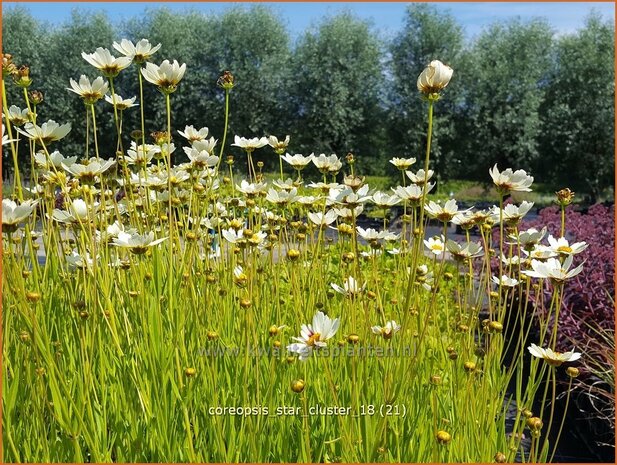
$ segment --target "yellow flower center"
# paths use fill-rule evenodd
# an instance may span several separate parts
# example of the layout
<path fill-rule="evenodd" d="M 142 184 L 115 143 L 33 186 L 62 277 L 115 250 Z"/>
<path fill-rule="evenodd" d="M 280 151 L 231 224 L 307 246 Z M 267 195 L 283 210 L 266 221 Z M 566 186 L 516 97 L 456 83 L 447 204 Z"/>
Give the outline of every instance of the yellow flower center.
<path fill-rule="evenodd" d="M 316 342 L 320 340 L 320 333 L 315 333 L 309 337 L 307 343 L 308 346 L 314 346 Z"/>
<path fill-rule="evenodd" d="M 572 253 L 572 248 L 568 246 L 561 246 L 557 248 L 558 253 L 559 252 L 568 253 Z"/>

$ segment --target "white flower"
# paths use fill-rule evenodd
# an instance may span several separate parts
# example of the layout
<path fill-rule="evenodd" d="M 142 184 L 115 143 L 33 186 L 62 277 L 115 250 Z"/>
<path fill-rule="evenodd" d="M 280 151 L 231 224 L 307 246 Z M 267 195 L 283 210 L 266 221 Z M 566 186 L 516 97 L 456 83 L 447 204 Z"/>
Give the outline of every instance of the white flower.
<path fill-rule="evenodd" d="M 185 147 L 183 148 L 188 157 L 190 161 L 190 164 L 198 168 L 203 168 L 207 167 L 212 168 L 218 164 L 219 158 L 218 156 L 212 155 L 208 151 L 204 150 L 200 151 L 194 147 Z"/>
<path fill-rule="evenodd" d="M 563 353 L 556 352 L 549 348 L 544 349 L 532 343 L 528 348 L 528 351 L 535 357 L 543 359 L 551 366 L 559 366 L 566 362 L 572 362 L 580 359 L 582 354 L 577 352 L 571 351 Z"/>
<path fill-rule="evenodd" d="M 145 69 L 141 69 L 141 72 L 145 79 L 158 87 L 164 93 L 168 94 L 175 91 L 186 70 L 186 64 L 179 65 L 178 61 L 174 60 L 172 64 L 169 60 L 164 60 L 160 66 L 147 62 Z"/>
<path fill-rule="evenodd" d="M 397 332 L 401 329 L 401 326 L 397 324 L 395 320 L 391 320 L 386 323 L 384 327 L 378 326 L 372 326 L 371 329 L 374 334 L 381 335 L 385 339 L 389 339 Z"/>
<path fill-rule="evenodd" d="M 548 240 L 551 250 L 557 254 L 566 255 L 572 255 L 577 254 L 585 250 L 589 245 L 585 242 L 580 242 L 569 244 L 569 241 L 563 237 L 556 239 L 551 235 L 549 235 Z"/>
<path fill-rule="evenodd" d="M 23 129 L 16 128 L 17 131 L 30 139 L 46 144 L 62 139 L 70 132 L 71 128 L 70 122 L 61 126 L 53 120 L 49 120 L 40 126 L 30 123 L 26 123 Z"/>
<path fill-rule="evenodd" d="M 49 170 L 52 169 L 52 166 L 56 168 L 61 168 L 63 164 L 70 166 L 75 163 L 78 157 L 65 157 L 57 150 L 48 155 L 44 152 L 38 152 L 34 154 L 35 163 L 42 168 Z"/>
<path fill-rule="evenodd" d="M 543 227 L 540 231 L 534 228 L 530 228 L 525 231 L 519 233 L 517 237 L 515 234 L 511 234 L 507 237 L 509 237 L 513 244 L 518 244 L 524 248 L 530 248 L 539 243 L 543 238 L 547 232 L 547 228 Z"/>
<path fill-rule="evenodd" d="M 346 186 L 337 186 L 337 188 L 330 189 L 328 199 L 330 202 L 335 203 L 344 204 L 349 207 L 355 207 L 371 199 L 372 198 L 368 195 L 369 188 L 368 183 L 355 191 L 351 188 Z"/>
<path fill-rule="evenodd" d="M 527 192 L 531 191 L 530 187 L 533 182 L 534 178 L 530 176 L 523 170 L 514 171 L 510 168 L 509 168 L 500 173 L 495 163 L 494 167 L 489 170 L 490 175 L 499 192 L 503 194 L 515 191 Z"/>
<path fill-rule="evenodd" d="M 273 148 L 276 153 L 280 155 L 285 151 L 290 141 L 290 137 L 291 136 L 287 135 L 284 140 L 279 141 L 277 137 L 270 135 L 272 136 L 268 136 L 267 140 L 269 145 Z"/>
<path fill-rule="evenodd" d="M 116 58 L 112 56 L 108 49 L 99 47 L 94 53 L 88 54 L 82 51 L 82 57 L 90 64 L 101 71 L 106 77 L 114 77 L 118 75 L 121 70 L 129 66 L 131 62 L 131 58 L 123 57 Z"/>
<path fill-rule="evenodd" d="M 494 276 L 491 277 L 492 281 L 499 285 L 503 287 L 514 287 L 518 285 L 519 281 L 513 278 L 509 278 L 508 276 L 504 275 L 503 274 L 501 278 L 496 278 L 498 277 Z"/>
<path fill-rule="evenodd" d="M 79 83 L 71 78 L 70 81 L 71 88 L 66 89 L 75 93 L 81 97 L 86 104 L 92 104 L 102 98 L 108 91 L 108 83 L 104 81 L 102 77 L 98 77 L 91 83 L 88 77 L 84 75 L 80 75 Z"/>
<path fill-rule="evenodd" d="M 15 202 L 9 199 L 2 199 L 2 223 L 3 229 L 7 232 L 14 232 L 19 224 L 23 222 L 31 215 L 34 210 L 34 208 L 38 202 L 33 200 L 25 200 L 19 205 Z"/>
<path fill-rule="evenodd" d="M 441 255 L 445 251 L 445 247 L 444 240 L 443 236 L 439 237 L 435 236 L 423 241 L 425 245 L 435 256 Z"/>
<path fill-rule="evenodd" d="M 135 103 L 137 96 L 125 99 L 118 94 L 114 94 L 113 97 L 108 95 L 105 96 L 105 101 L 116 107 L 119 111 L 123 111 L 129 108 L 134 107 L 139 105 Z M 115 104 L 114 102 L 115 99 Z"/>
<path fill-rule="evenodd" d="M 144 145 L 138 145 L 135 141 L 131 141 L 131 148 L 127 150 L 127 153 L 125 157 L 127 164 L 132 165 L 134 164 L 144 166 L 148 164 L 156 154 L 158 154 L 162 151 L 158 145 L 152 145 L 148 144 Z"/>
<path fill-rule="evenodd" d="M 147 39 L 142 39 L 134 45 L 131 40 L 122 39 L 120 43 L 114 42 L 113 47 L 118 51 L 136 63 L 142 63 L 149 59 L 154 53 L 160 49 L 161 45 L 160 43 L 153 47 Z"/>
<path fill-rule="evenodd" d="M 373 202 L 378 206 L 382 208 L 387 208 L 395 205 L 400 202 L 400 198 L 394 195 L 389 195 L 383 192 L 377 191 L 371 197 Z"/>
<path fill-rule="evenodd" d="M 452 76 L 453 72 L 452 68 L 444 64 L 438 60 L 434 60 L 422 71 L 417 80 L 417 86 L 419 91 L 425 94 L 430 94 L 438 92 L 447 86 Z"/>
<path fill-rule="evenodd" d="M 322 312 L 318 311 L 313 318 L 312 324 L 306 325 L 302 325 L 300 337 L 291 337 L 296 342 L 287 346 L 288 351 L 299 354 L 300 361 L 303 361 L 310 357 L 313 350 L 328 346 L 326 341 L 335 335 L 339 328 L 340 322 L 340 318 L 332 319 Z"/>
<path fill-rule="evenodd" d="M 299 171 L 305 168 L 313 159 L 313 154 L 306 157 L 300 154 L 291 155 L 287 154 L 280 157 L 289 164 L 295 169 Z"/>
<path fill-rule="evenodd" d="M 434 174 L 434 171 L 429 169 L 428 172 L 425 172 L 424 169 L 419 169 L 415 174 L 411 171 L 405 171 L 405 173 L 412 183 L 417 184 L 421 186 L 426 182 L 431 179 Z M 428 188 L 427 191 L 428 193 Z"/>
<path fill-rule="evenodd" d="M 5 135 L 5 129 L 6 129 L 4 124 L 2 124 L 2 146 L 3 146 L 16 141 L 15 139 L 9 139 L 9 135 Z"/>
<path fill-rule="evenodd" d="M 405 170 L 409 168 L 410 166 L 416 162 L 416 158 L 395 158 L 397 157 L 390 159 L 389 162 L 394 165 L 397 169 L 401 170 Z"/>
<path fill-rule="evenodd" d="M 556 258 L 549 258 L 544 262 L 536 260 L 532 260 L 531 263 L 532 270 L 521 271 L 524 274 L 531 277 L 545 279 L 549 279 L 556 283 L 562 283 L 567 279 L 571 278 L 579 274 L 583 268 L 583 264 L 581 264 L 571 270 L 570 270 L 573 260 L 573 255 L 568 255 L 563 264 Z"/>
<path fill-rule="evenodd" d="M 412 184 L 404 187 L 402 186 L 398 186 L 392 189 L 395 195 L 396 195 L 402 200 L 410 201 L 413 204 L 417 204 L 422 197 L 423 193 L 423 187 L 416 184 Z M 427 194 L 431 191 L 435 184 L 428 183 L 426 187 L 426 192 Z"/>
<path fill-rule="evenodd" d="M 229 242 L 233 244 L 235 244 L 244 241 L 244 234 L 242 229 L 241 229 L 237 231 L 232 228 L 230 228 L 221 231 L 222 236 Z"/>
<path fill-rule="evenodd" d="M 336 291 L 348 297 L 353 297 L 358 294 L 363 292 L 366 286 L 366 282 L 361 288 L 353 277 L 349 276 L 342 285 L 345 287 L 341 287 L 334 283 L 331 283 L 331 287 Z"/>
<path fill-rule="evenodd" d="M 283 205 L 288 203 L 295 202 L 298 197 L 297 193 L 297 189 L 295 187 L 289 191 L 277 191 L 271 188 L 269 190 L 265 199 L 275 204 Z"/>
<path fill-rule="evenodd" d="M 283 181 L 281 180 L 277 180 L 273 181 L 274 186 L 284 190 L 289 191 L 295 187 L 297 187 L 296 186 L 293 180 L 289 178 L 287 178 L 287 179 Z"/>
<path fill-rule="evenodd" d="M 21 126 L 30 121 L 30 111 L 26 108 L 22 109 L 12 104 L 8 111 L 8 117 L 10 122 L 15 126 Z M 3 128 L 3 136 L 4 134 L 4 126 Z"/>
<path fill-rule="evenodd" d="M 231 146 L 237 146 L 248 152 L 251 152 L 259 148 L 261 148 L 268 144 L 268 140 L 266 137 L 256 138 L 258 137 L 248 139 L 243 137 L 236 136 L 234 138 L 234 144 Z"/>
<path fill-rule="evenodd" d="M 522 249 L 522 252 L 530 258 L 538 260 L 543 260 L 557 256 L 557 253 L 552 250 L 548 247 L 541 244 L 535 244 L 530 252 L 526 249 Z"/>
<path fill-rule="evenodd" d="M 445 223 L 451 221 L 458 212 L 458 206 L 455 199 L 449 199 L 443 207 L 435 202 L 433 201 L 429 201 L 428 205 L 425 205 L 425 210 L 430 217 L 437 219 Z M 470 211 L 472 208 L 465 210 L 466 211 Z"/>
<path fill-rule="evenodd" d="M 509 204 L 504 207 L 501 213 L 501 215 L 505 224 L 513 226 L 517 224 L 530 210 L 534 204 L 533 202 L 523 201 L 519 207 L 513 204 Z M 492 220 L 496 223 L 498 223 L 500 219 L 500 209 L 496 206 L 492 206 L 491 212 Z"/>
<path fill-rule="evenodd" d="M 71 254 L 66 256 L 66 260 L 69 266 L 72 268 L 88 269 L 92 267 L 94 263 L 94 261 L 91 257 L 89 253 L 86 253 L 85 256 L 80 255 L 77 249 L 73 249 Z"/>
<path fill-rule="evenodd" d="M 325 214 L 320 212 L 315 213 L 309 212 L 307 215 L 310 221 L 319 226 L 325 226 L 329 225 L 335 221 L 338 217 L 337 213 L 333 210 L 328 210 Z"/>
<path fill-rule="evenodd" d="M 191 144 L 196 141 L 200 141 L 206 139 L 206 138 L 210 130 L 206 127 L 201 128 L 197 130 L 191 125 L 186 125 L 184 131 L 178 131 L 179 134 L 188 140 Z"/>
<path fill-rule="evenodd" d="M 66 210 L 54 209 L 52 213 L 52 218 L 57 221 L 63 223 L 78 223 L 88 221 L 94 214 L 98 208 L 98 204 L 94 204 L 91 208 L 83 199 L 74 199 L 70 204 Z"/>
<path fill-rule="evenodd" d="M 482 252 L 483 248 L 479 243 L 470 242 L 463 245 L 448 238 L 446 245 L 447 249 L 455 260 L 462 261 L 475 258 L 482 256 Z"/>
<path fill-rule="evenodd" d="M 329 156 L 324 155 L 326 154 L 321 154 L 318 156 L 313 156 L 312 163 L 323 173 L 334 172 L 340 170 L 342 163 L 334 153 Z"/>
<path fill-rule="evenodd" d="M 244 194 L 248 197 L 252 197 L 256 196 L 261 193 L 266 191 L 267 187 L 267 183 L 250 183 L 245 180 L 242 180 L 240 185 L 236 185 L 236 189 L 240 192 Z"/>
<path fill-rule="evenodd" d="M 142 254 L 146 252 L 148 248 L 159 244 L 167 239 L 167 237 L 155 240 L 154 237 L 154 232 L 150 232 L 146 234 L 130 233 L 121 230 L 113 240 L 113 245 L 123 248 L 128 248 L 133 254 Z"/>
<path fill-rule="evenodd" d="M 111 159 L 102 162 L 92 158 L 85 164 L 74 163 L 70 165 L 63 164 L 62 166 L 65 170 L 81 180 L 94 180 L 95 177 L 100 175 L 106 171 L 117 162 Z"/>

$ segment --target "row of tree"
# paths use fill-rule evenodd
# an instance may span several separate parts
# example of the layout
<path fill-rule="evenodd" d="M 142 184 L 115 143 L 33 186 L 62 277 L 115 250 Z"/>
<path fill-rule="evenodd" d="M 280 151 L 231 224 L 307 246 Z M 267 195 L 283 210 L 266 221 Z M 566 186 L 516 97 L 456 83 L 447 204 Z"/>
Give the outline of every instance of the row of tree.
<path fill-rule="evenodd" d="M 224 122 L 224 92 L 215 85 L 223 70 L 231 70 L 237 83 L 231 94 L 230 133 L 247 137 L 291 134 L 290 153 L 355 153 L 361 171 L 367 175 L 392 172 L 387 159 L 396 156 L 423 158 L 426 134 L 426 107 L 416 88 L 416 77 L 430 61 L 437 58 L 454 68 L 454 77 L 436 108 L 433 151 L 434 166 L 442 178 L 464 178 L 486 182 L 488 168 L 497 162 L 500 167 L 525 168 L 550 187 L 568 187 L 595 195 L 613 184 L 614 158 L 614 25 L 592 14 L 575 34 L 557 35 L 544 20 L 496 22 L 471 42 L 465 42 L 463 30 L 456 19 L 426 4 L 410 4 L 402 30 L 392 39 L 381 39 L 366 22 L 347 13 L 327 18 L 293 42 L 281 19 L 266 7 L 235 8 L 219 15 L 177 14 L 161 8 L 114 26 L 105 15 L 85 15 L 75 12 L 71 20 L 59 27 L 50 27 L 33 19 L 27 11 L 17 8 L 3 14 L 3 48 L 19 63 L 30 64 L 35 88 L 44 92 L 46 100 L 39 110 L 42 118 L 72 123 L 73 130 L 61 150 L 67 154 L 84 153 L 85 108 L 79 97 L 66 91 L 69 79 L 85 74 L 93 79 L 97 72 L 81 58 L 81 51 L 92 52 L 99 46 L 110 48 L 113 41 L 145 38 L 164 45 L 153 60 L 174 59 L 187 63 L 187 73 L 172 99 L 174 128 L 181 129 L 187 124 L 210 127 L 210 133 L 221 139 Z M 148 131 L 165 129 L 164 98 L 151 86 L 147 86 L 144 97 Z M 115 148 L 111 106 L 101 102 L 97 108 L 102 141 Z M 132 66 L 121 74 L 116 84 L 122 97 L 138 95 L 137 70 Z M 139 111 L 125 111 L 125 134 L 139 127 Z M 23 104 L 19 89 L 9 85 L 9 103 Z M 265 149 L 260 158 L 273 168 L 278 163 L 273 153 Z M 229 146 L 225 153 L 239 153 Z"/>

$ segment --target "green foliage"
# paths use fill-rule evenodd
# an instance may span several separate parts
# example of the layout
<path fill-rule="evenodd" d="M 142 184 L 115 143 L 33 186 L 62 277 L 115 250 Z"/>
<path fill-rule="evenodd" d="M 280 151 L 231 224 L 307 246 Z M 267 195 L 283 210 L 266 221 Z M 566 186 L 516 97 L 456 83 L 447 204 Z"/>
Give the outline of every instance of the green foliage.
<path fill-rule="evenodd" d="M 305 152 L 345 154 L 350 151 L 363 158 L 381 159 L 380 149 L 375 142 L 380 139 L 379 121 L 385 110 L 380 105 L 379 93 L 382 80 L 380 60 L 381 56 L 381 46 L 367 24 L 347 13 L 323 20 L 316 30 L 307 32 L 301 39 L 295 51 L 292 66 L 294 80 L 291 85 L 297 128 L 303 128 L 297 133 L 301 150 Z M 378 168 L 366 162 L 365 167 L 372 172 L 380 172 Z"/>
<path fill-rule="evenodd" d="M 587 19 L 586 26 L 577 33 L 560 38 L 556 45 L 555 57 L 556 63 L 547 92 L 542 115 L 545 128 L 542 139 L 542 148 L 545 155 L 540 161 L 538 171 L 548 174 L 558 185 L 590 193 L 595 199 L 601 193 L 602 187 L 613 184 L 614 162 L 614 99 L 615 95 L 614 42 L 614 24 L 603 23 L 598 16 L 592 15 Z M 572 172 L 572 167 L 576 167 L 576 176 Z"/>
<path fill-rule="evenodd" d="M 465 91 L 465 106 L 457 122 L 461 134 L 467 134 L 461 140 L 464 144 L 462 156 L 466 174 L 476 180 L 496 162 L 501 168 L 514 167 L 529 170 L 540 155 L 538 148 L 538 139 L 541 133 L 540 109 L 546 90 L 547 75 L 550 70 L 550 55 L 552 40 L 552 31 L 544 21 L 536 20 L 528 23 L 517 21 L 494 25 L 481 34 L 470 51 L 466 54 L 467 72 L 460 75 L 462 87 Z"/>
<path fill-rule="evenodd" d="M 453 124 L 457 103 L 461 97 L 460 73 L 465 73 L 459 64 L 463 43 L 463 32 L 452 16 L 439 14 L 434 6 L 423 4 L 413 4 L 408 7 L 404 28 L 394 39 L 390 47 L 393 84 L 390 89 L 389 137 L 393 141 L 391 147 L 395 156 L 414 157 L 423 161 L 425 144 L 427 117 L 426 105 L 422 103 L 417 87 L 417 77 L 430 61 L 438 59 L 455 69 L 455 76 L 437 105 L 435 113 L 432 152 L 433 163 L 431 167 L 447 178 L 457 166 L 453 162 L 456 156 L 456 135 Z M 391 167 L 391 174 L 396 171 Z"/>

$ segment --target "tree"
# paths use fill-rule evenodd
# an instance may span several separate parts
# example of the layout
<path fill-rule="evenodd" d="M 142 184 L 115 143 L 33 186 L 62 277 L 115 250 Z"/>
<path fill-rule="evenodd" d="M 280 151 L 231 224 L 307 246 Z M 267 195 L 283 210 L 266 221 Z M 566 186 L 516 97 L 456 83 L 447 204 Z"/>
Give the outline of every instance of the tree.
<path fill-rule="evenodd" d="M 538 142 L 542 129 L 540 118 L 540 108 L 546 92 L 547 78 L 551 67 L 550 55 L 552 44 L 552 32 L 546 22 L 537 19 L 524 24 L 519 19 L 505 23 L 496 23 L 483 32 L 472 47 L 466 60 L 470 70 L 460 76 L 465 100 L 458 123 L 458 133 L 467 136 L 460 139 L 462 161 L 467 177 L 474 179 L 486 179 L 491 165 L 498 163 L 500 168 L 510 167 L 530 170 L 535 164 L 540 154 Z"/>
<path fill-rule="evenodd" d="M 389 121 L 390 151 L 397 156 L 416 157 L 419 161 L 423 161 L 426 141 L 427 119 L 427 105 L 421 100 L 417 85 L 417 78 L 424 68 L 433 60 L 440 60 L 454 69 L 453 79 L 445 91 L 442 99 L 436 104 L 431 155 L 433 162 L 431 166 L 443 178 L 456 171 L 456 136 L 453 123 L 456 114 L 457 104 L 461 99 L 459 75 L 464 72 L 460 64 L 460 57 L 463 46 L 463 31 L 452 16 L 438 12 L 434 6 L 423 4 L 412 4 L 407 9 L 404 28 L 393 40 L 390 46 L 392 78 L 393 82 L 389 96 L 390 100 Z"/>
<path fill-rule="evenodd" d="M 298 148 L 304 153 L 319 152 L 335 153 L 340 156 L 352 152 L 359 157 L 362 172 L 379 171 L 379 165 L 373 162 L 384 157 L 379 153 L 380 121 L 384 114 L 384 109 L 380 102 L 380 91 L 383 80 L 380 63 L 381 50 L 380 44 L 367 23 L 357 19 L 350 14 L 345 13 L 325 20 L 315 30 L 307 32 L 300 40 L 293 57 L 292 74 L 294 80 L 291 87 L 292 103 L 295 112 L 296 128 L 300 131 L 297 135 L 300 144 Z M 373 163 L 362 163 L 362 159 L 369 160 Z"/>
<path fill-rule="evenodd" d="M 542 135 L 543 156 L 538 163 L 538 171 L 547 174 L 556 188 L 567 187 L 590 194 L 590 200 L 593 204 L 604 188 L 613 185 L 614 161 L 614 99 L 615 95 L 614 44 L 614 27 L 612 23 L 603 23 L 600 17 L 592 14 L 586 21 L 585 27 L 576 33 L 560 38 L 556 46 L 555 63 L 542 112 L 544 131 Z"/>

